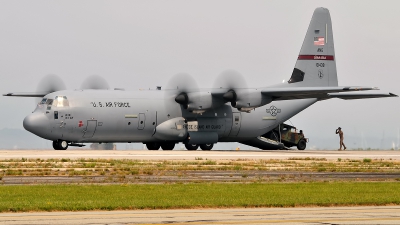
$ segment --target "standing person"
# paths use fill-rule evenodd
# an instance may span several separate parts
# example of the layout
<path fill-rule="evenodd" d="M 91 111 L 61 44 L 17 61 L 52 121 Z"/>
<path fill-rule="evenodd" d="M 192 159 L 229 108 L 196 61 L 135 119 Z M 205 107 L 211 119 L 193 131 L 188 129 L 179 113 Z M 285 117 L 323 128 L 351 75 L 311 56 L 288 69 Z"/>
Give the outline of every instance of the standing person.
<path fill-rule="evenodd" d="M 346 147 L 343 141 L 344 139 L 344 134 L 342 130 L 341 131 L 341 127 L 338 127 L 338 129 L 336 129 L 336 134 L 339 134 L 340 140 L 340 149 L 337 150 L 341 151 L 342 149 L 342 145 L 344 148 L 345 151 L 346 149 Z"/>

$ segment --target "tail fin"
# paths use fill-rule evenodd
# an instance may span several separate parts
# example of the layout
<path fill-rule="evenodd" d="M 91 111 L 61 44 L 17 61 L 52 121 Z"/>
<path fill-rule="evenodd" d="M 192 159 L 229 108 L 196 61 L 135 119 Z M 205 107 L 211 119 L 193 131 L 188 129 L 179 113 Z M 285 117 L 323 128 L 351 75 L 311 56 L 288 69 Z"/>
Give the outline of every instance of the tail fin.
<path fill-rule="evenodd" d="M 333 37 L 331 20 L 329 10 L 325 8 L 317 8 L 315 10 L 306 34 L 303 44 L 294 69 L 291 77 L 288 83 L 294 86 L 310 87 L 315 86 L 338 86 L 335 58 Z"/>

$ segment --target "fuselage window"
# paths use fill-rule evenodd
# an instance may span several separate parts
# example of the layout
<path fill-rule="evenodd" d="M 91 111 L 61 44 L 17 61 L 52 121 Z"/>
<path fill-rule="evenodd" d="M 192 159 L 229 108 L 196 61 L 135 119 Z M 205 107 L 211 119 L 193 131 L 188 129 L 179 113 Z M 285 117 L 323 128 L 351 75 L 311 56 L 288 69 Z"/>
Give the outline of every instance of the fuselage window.
<path fill-rule="evenodd" d="M 43 98 L 39 104 L 45 104 L 47 100 L 47 98 Z"/>
<path fill-rule="evenodd" d="M 53 99 L 48 99 L 46 103 L 47 105 L 47 110 L 51 110 L 52 102 L 53 104 Z"/>

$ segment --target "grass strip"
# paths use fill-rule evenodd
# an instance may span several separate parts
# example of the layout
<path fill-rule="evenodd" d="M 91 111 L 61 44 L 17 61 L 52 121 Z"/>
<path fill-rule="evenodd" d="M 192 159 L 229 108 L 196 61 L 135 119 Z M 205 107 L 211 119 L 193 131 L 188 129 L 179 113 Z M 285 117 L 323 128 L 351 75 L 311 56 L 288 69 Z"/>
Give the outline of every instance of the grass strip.
<path fill-rule="evenodd" d="M 315 183 L 274 183 L 266 184 L 254 183 L 248 184 L 204 183 L 196 184 L 132 185 L 32 185 L 10 186 L 0 186 L 0 212 L 53 211 L 113 210 L 130 209 L 153 209 L 231 207 L 285 207 L 308 206 L 338 206 L 361 205 L 377 205 L 400 204 L 400 182 L 335 182 L 331 183 L 325 182 Z"/>

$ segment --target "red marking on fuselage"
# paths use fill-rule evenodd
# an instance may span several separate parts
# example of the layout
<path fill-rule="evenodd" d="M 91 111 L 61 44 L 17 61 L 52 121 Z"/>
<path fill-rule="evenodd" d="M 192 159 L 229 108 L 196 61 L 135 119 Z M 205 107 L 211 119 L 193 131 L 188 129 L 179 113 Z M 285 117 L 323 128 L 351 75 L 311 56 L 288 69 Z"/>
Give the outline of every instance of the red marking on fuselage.
<path fill-rule="evenodd" d="M 332 55 L 299 55 L 298 58 L 298 60 L 334 60 L 334 56 Z"/>
<path fill-rule="evenodd" d="M 83 126 L 83 122 L 81 121 L 79 121 L 78 126 L 81 127 Z"/>

